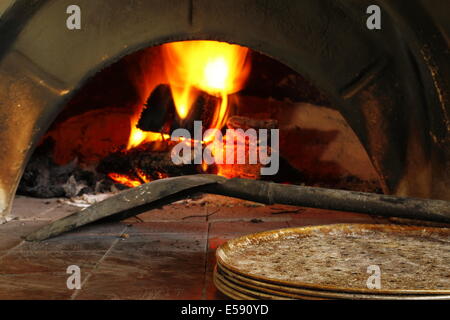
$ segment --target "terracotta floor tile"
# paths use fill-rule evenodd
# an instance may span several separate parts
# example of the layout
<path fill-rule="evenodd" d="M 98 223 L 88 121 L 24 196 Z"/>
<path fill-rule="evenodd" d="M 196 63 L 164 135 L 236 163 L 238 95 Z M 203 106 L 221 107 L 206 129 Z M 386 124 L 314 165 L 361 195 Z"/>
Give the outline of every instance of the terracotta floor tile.
<path fill-rule="evenodd" d="M 111 253 L 118 252 L 135 253 L 143 255 L 143 254 L 157 252 L 178 252 L 181 254 L 184 252 L 205 252 L 206 244 L 206 239 L 205 235 L 189 234 L 130 234 L 128 238 L 119 240 L 114 247 Z"/>
<path fill-rule="evenodd" d="M 263 205 L 249 204 L 245 206 L 241 204 L 224 207 L 212 204 L 208 204 L 208 211 L 213 214 L 207 218 L 209 222 L 244 221 L 250 221 L 256 219 L 264 221 L 287 221 L 291 220 L 291 215 L 297 211 L 301 211 L 302 209 L 295 207 L 280 205 L 267 206 Z"/>
<path fill-rule="evenodd" d="M 139 250 L 132 250 L 128 251 L 112 251 L 95 271 L 76 299 L 201 299 L 204 283 L 204 255 L 203 251 L 193 252 L 175 252 L 167 251 L 151 252 Z"/>
<path fill-rule="evenodd" d="M 14 200 L 11 215 L 16 218 L 20 220 L 50 220 L 52 221 L 61 218 L 81 209 L 61 202 L 61 199 L 57 198 L 45 199 L 35 198 L 23 196 L 18 195 Z"/>
<path fill-rule="evenodd" d="M 201 222 L 170 221 L 166 222 L 152 222 L 136 223 L 130 224 L 127 233 L 132 234 L 158 234 L 162 235 L 179 234 L 197 234 L 206 236 L 208 225 L 206 222 Z"/>
<path fill-rule="evenodd" d="M 68 289 L 66 284 L 68 275 L 64 272 L 60 272 L 56 273 L 45 273 L 31 274 L 9 275 L 0 275 L 0 300 L 20 299 L 22 300 L 65 299 L 69 299 L 73 292 L 74 291 Z"/>
<path fill-rule="evenodd" d="M 113 235 L 86 235 L 84 236 L 63 238 L 57 237 L 47 240 L 40 242 L 26 242 L 13 250 L 17 251 L 79 251 L 104 251 L 108 250 L 115 241 L 121 237 Z"/>
<path fill-rule="evenodd" d="M 248 234 L 288 227 L 288 223 L 283 221 L 267 222 L 262 221 L 256 222 L 252 222 L 235 221 L 231 222 L 215 222 L 211 223 L 209 234 L 210 246 L 211 247 L 211 240 L 218 241 L 221 239 L 230 239 Z"/>
<path fill-rule="evenodd" d="M 62 272 L 66 271 L 68 266 L 73 265 L 78 265 L 81 269 L 82 273 L 90 272 L 95 266 L 105 253 L 104 251 L 99 252 L 81 251 L 77 252 L 59 251 L 41 252 L 43 251 L 11 251 L 0 259 L 0 275 L 15 274 L 29 274 Z"/>
<path fill-rule="evenodd" d="M 19 244 L 23 242 L 22 236 L 23 237 L 43 226 L 49 222 L 45 221 L 20 221 L 14 220 L 7 223 L 0 225 L 0 251 L 8 250 L 15 247 Z"/>
<path fill-rule="evenodd" d="M 205 221 L 207 212 L 205 206 L 193 203 L 194 204 L 175 203 L 161 207 L 153 209 L 145 212 L 138 215 L 136 219 L 134 216 L 123 221 L 128 222 L 135 222 L 138 220 L 145 222 L 170 221 L 186 221 L 190 222 L 195 221 Z"/>
<path fill-rule="evenodd" d="M 363 214 L 337 211 L 316 209 L 309 208 L 299 214 L 292 216 L 292 219 L 288 223 L 290 227 L 297 227 L 315 225 L 333 224 L 346 223 L 370 223 L 377 223 L 378 220 L 375 217 Z"/>

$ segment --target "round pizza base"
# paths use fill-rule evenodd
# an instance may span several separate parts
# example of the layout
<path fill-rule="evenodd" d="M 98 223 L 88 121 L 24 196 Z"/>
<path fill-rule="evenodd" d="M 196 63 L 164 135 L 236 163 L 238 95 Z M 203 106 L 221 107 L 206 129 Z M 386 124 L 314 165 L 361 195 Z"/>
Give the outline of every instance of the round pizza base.
<path fill-rule="evenodd" d="M 391 225 L 339 224 L 333 225 L 284 229 L 249 235 L 229 241 L 217 249 L 216 255 L 219 266 L 244 278 L 266 283 L 290 287 L 341 292 L 373 294 L 450 295 L 450 229 Z M 369 278 L 377 268 L 380 272 L 381 289 L 368 289 L 367 284 Z"/>

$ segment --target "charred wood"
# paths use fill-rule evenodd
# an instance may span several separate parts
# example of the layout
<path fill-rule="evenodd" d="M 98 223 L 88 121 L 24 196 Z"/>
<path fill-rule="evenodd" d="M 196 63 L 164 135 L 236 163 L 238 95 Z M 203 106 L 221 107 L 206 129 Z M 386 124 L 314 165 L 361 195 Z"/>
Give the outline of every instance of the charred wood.
<path fill-rule="evenodd" d="M 140 116 L 137 126 L 140 130 L 147 131 L 170 133 L 168 128 L 172 127 L 172 123 L 175 117 L 175 107 L 171 92 L 170 86 L 166 84 L 161 84 L 154 89 L 148 99 Z"/>
<path fill-rule="evenodd" d="M 118 151 L 104 158 L 97 167 L 97 171 L 101 173 L 106 174 L 113 172 L 116 173 L 129 175 L 133 177 L 140 178 L 142 174 L 150 180 L 158 179 L 162 176 L 166 177 L 193 174 L 198 173 L 197 168 L 192 158 L 191 164 L 187 164 L 175 165 L 171 157 L 172 148 L 178 143 L 171 141 L 156 141 L 158 142 L 144 143 L 139 146 L 129 150 Z"/>
<path fill-rule="evenodd" d="M 181 118 L 176 111 L 175 105 L 170 86 L 166 84 L 161 84 L 155 88 L 149 97 L 141 114 L 137 126 L 140 130 L 166 133 L 170 134 L 174 129 L 183 128 L 193 133 L 194 127 L 194 121 L 202 121 L 204 127 L 208 127 L 212 123 L 215 110 L 221 102 L 220 98 L 216 97 L 198 89 L 191 89 L 197 92 L 191 93 L 197 97 L 191 106 L 189 106 L 188 113 L 185 118 Z"/>

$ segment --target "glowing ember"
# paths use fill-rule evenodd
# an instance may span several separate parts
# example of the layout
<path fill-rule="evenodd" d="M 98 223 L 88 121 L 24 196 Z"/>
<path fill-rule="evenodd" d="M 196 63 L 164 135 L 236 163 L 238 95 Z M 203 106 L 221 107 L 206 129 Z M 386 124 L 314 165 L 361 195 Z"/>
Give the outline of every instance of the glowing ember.
<path fill-rule="evenodd" d="M 138 169 L 136 169 L 136 172 L 139 177 L 144 183 L 148 183 L 152 181 L 152 179 L 145 174 L 142 170 Z"/>
<path fill-rule="evenodd" d="M 142 182 L 138 180 L 133 179 L 130 177 L 126 175 L 115 173 L 109 173 L 108 176 L 110 178 L 114 181 L 123 185 L 130 187 L 136 187 L 142 184 Z"/>

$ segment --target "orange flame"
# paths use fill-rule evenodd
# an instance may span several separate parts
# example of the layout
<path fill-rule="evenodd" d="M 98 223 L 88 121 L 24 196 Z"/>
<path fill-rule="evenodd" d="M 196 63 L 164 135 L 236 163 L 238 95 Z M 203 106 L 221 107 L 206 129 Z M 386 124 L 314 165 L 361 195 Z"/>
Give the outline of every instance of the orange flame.
<path fill-rule="evenodd" d="M 141 169 L 137 168 L 136 171 L 136 173 L 141 180 L 145 183 L 148 183 L 152 181 L 152 179 L 145 174 Z"/>
<path fill-rule="evenodd" d="M 108 176 L 110 178 L 116 182 L 129 187 L 136 187 L 142 184 L 141 181 L 133 179 L 127 175 L 120 174 L 116 173 L 109 173 Z"/>
<path fill-rule="evenodd" d="M 248 76 L 250 69 L 250 65 L 247 58 L 248 49 L 243 47 L 222 42 L 212 41 L 184 41 L 170 43 L 162 45 L 162 50 L 167 77 L 170 84 L 177 112 L 181 119 L 185 119 L 190 113 L 190 107 L 194 102 L 197 97 L 199 89 L 215 96 L 222 98 L 220 104 L 216 108 L 211 127 L 221 129 L 227 120 L 228 112 L 228 95 L 236 92 L 242 89 Z"/>
<path fill-rule="evenodd" d="M 191 111 L 191 107 L 198 95 L 199 89 L 217 97 L 221 97 L 219 104 L 214 112 L 211 128 L 221 129 L 226 122 L 228 115 L 228 96 L 242 89 L 250 71 L 250 64 L 247 58 L 248 49 L 240 46 L 216 41 L 182 41 L 165 44 L 161 46 L 164 63 L 166 81 L 170 84 L 171 89 L 177 113 L 181 119 L 186 119 Z M 142 108 L 138 108 L 138 112 L 131 118 L 131 130 L 127 150 L 146 142 L 155 141 L 162 141 L 170 138 L 170 136 L 152 132 L 144 132 L 136 127 Z"/>
<path fill-rule="evenodd" d="M 190 115 L 191 107 L 197 98 L 200 90 L 220 98 L 214 112 L 210 128 L 221 129 L 226 123 L 229 113 L 229 95 L 241 91 L 250 72 L 250 63 L 247 57 L 248 49 L 240 46 L 216 41 L 183 41 L 165 44 L 161 46 L 161 51 L 164 62 L 165 75 L 148 83 L 169 83 L 177 113 L 180 119 L 185 119 Z M 170 139 L 169 135 L 160 133 L 143 131 L 136 127 L 142 108 L 140 107 L 131 119 L 131 128 L 127 150 L 136 147 L 145 142 L 165 141 Z M 150 180 L 139 172 L 138 176 L 143 181 L 139 181 L 125 175 L 114 173 L 109 174 L 110 178 L 127 186 L 134 187 Z M 212 141 L 214 136 L 206 137 L 201 143 L 208 143 Z M 207 171 L 208 165 L 202 165 L 203 170 Z M 147 85 L 146 92 L 151 87 Z M 161 173 L 161 178 L 166 176 Z"/>
<path fill-rule="evenodd" d="M 128 141 L 127 150 L 136 147 L 145 142 L 151 142 L 162 141 L 170 139 L 170 136 L 166 134 L 159 133 L 153 132 L 146 132 L 136 127 L 136 122 L 137 124 L 138 119 L 132 119 L 130 136 Z"/>

